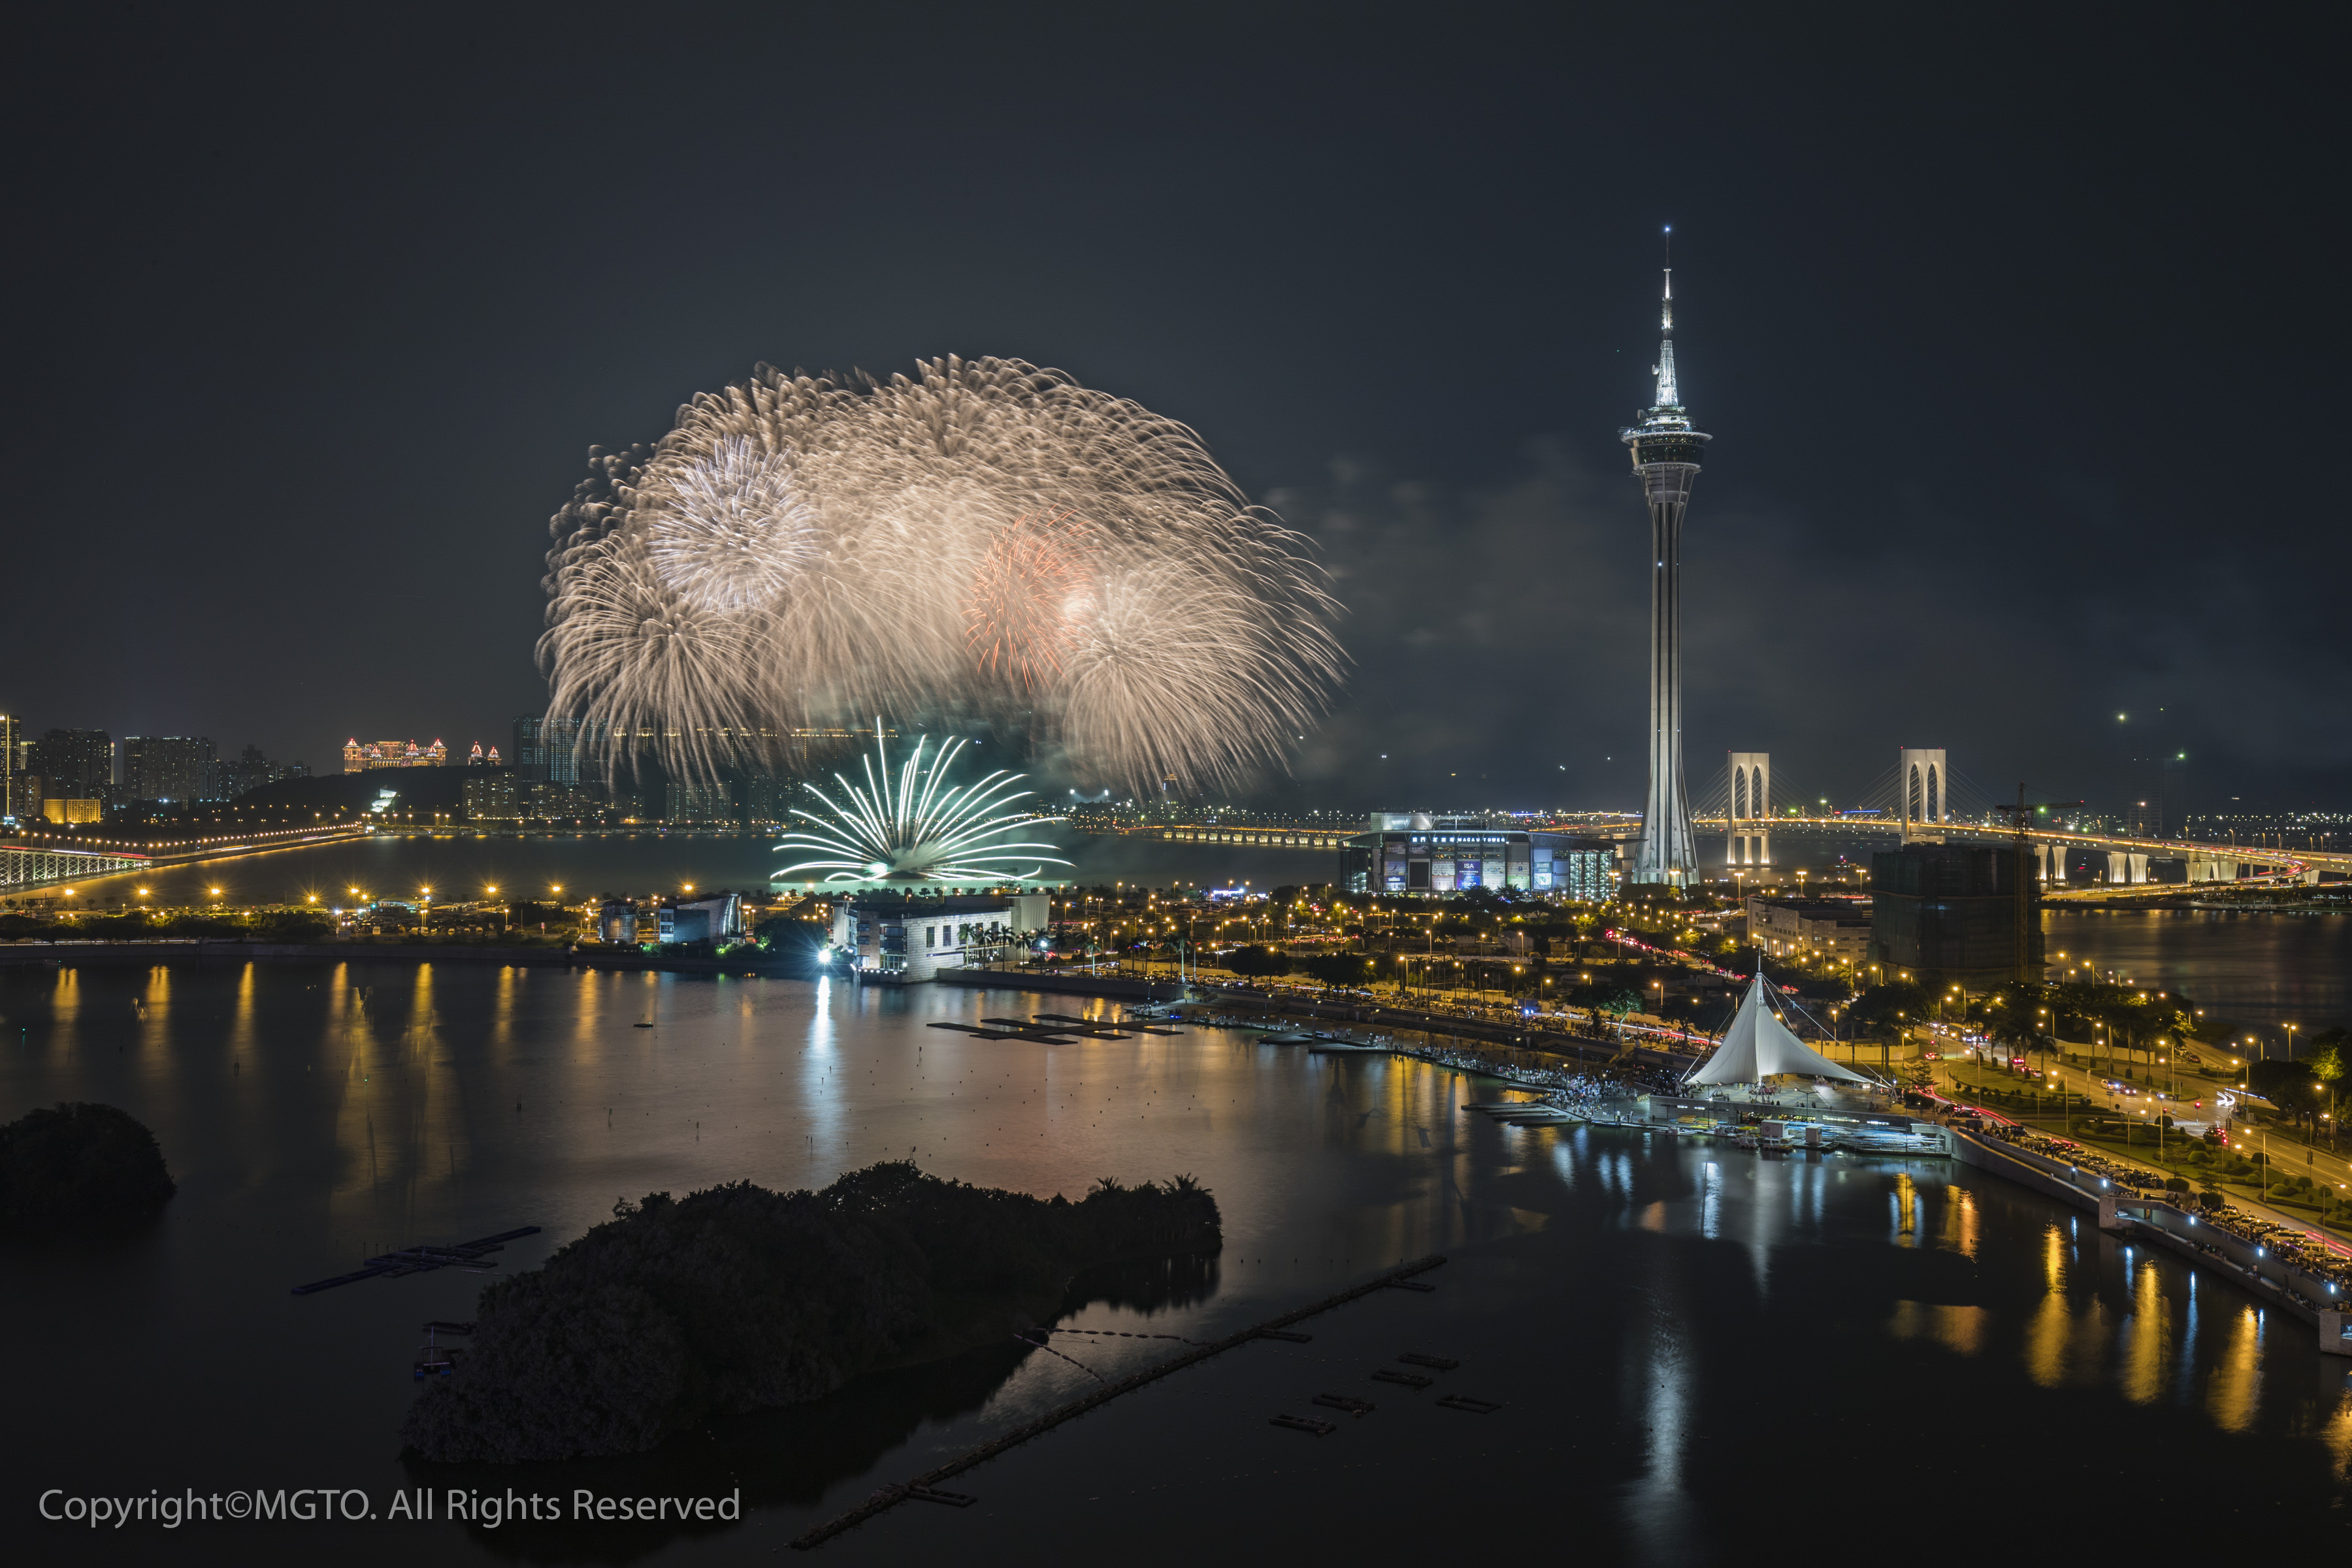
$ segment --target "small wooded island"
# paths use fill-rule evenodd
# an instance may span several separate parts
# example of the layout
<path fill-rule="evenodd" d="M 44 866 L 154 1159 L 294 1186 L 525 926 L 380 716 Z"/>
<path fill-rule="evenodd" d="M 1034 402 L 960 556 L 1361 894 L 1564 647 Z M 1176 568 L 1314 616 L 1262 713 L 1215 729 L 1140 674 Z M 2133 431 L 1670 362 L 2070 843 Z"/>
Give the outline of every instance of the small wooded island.
<path fill-rule="evenodd" d="M 639 1453 L 715 1413 L 736 1413 L 814 1399 L 862 1373 L 945 1356 L 1054 1317 L 1077 1271 L 1125 1259 L 1217 1251 L 1223 1237 L 1213 1195 L 1188 1177 L 1126 1188 L 1106 1178 L 1076 1204 L 939 1180 L 901 1161 L 848 1173 L 823 1191 L 780 1194 L 745 1183 L 615 1206 L 615 1215 L 531 1271 L 488 1287 L 479 1300 L 472 1355 L 454 1377 L 428 1387 L 412 1406 L 402 1437 L 429 1460 L 507 1462 Z"/>
<path fill-rule="evenodd" d="M 0 1222 L 15 1226 L 43 1226 L 79 1222 L 134 1220 L 151 1215 L 177 1191 L 156 1140 L 148 1127 L 117 1107 L 92 1102 L 61 1102 L 53 1109 L 37 1109 L 0 1128 Z"/>

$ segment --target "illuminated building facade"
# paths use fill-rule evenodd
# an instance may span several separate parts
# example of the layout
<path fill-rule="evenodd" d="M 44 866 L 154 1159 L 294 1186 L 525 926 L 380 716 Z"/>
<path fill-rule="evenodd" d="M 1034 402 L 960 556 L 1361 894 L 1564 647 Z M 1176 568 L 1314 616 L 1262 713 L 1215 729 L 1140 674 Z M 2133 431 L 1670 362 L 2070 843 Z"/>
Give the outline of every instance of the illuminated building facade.
<path fill-rule="evenodd" d="M 343 773 L 350 773 L 379 769 L 446 765 L 449 752 L 444 742 L 436 738 L 429 746 L 420 748 L 415 742 L 383 741 L 363 744 L 349 739 L 343 750 Z"/>
<path fill-rule="evenodd" d="M 1421 813 L 1381 813 L 1373 816 L 1370 831 L 1346 840 L 1341 851 L 1340 886 L 1349 892 L 1444 895 L 1480 889 L 1532 892 L 1596 901 L 1608 898 L 1616 883 L 1613 845 L 1559 833 L 1495 826 L 1481 818 L 1436 816 Z"/>

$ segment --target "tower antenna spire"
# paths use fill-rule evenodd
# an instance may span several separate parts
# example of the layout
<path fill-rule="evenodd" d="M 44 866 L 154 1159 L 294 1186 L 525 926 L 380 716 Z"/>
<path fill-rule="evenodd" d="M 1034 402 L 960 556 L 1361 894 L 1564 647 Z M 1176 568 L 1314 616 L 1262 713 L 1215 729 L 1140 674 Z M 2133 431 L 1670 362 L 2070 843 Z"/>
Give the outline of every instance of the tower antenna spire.
<path fill-rule="evenodd" d="M 1672 307 L 1671 226 L 1665 226 L 1664 282 L 1662 301 L 1661 328 L 1662 339 L 1658 360 L 1652 369 L 1655 382 L 1654 409 L 1676 407 L 1680 403 L 1674 353 Z"/>

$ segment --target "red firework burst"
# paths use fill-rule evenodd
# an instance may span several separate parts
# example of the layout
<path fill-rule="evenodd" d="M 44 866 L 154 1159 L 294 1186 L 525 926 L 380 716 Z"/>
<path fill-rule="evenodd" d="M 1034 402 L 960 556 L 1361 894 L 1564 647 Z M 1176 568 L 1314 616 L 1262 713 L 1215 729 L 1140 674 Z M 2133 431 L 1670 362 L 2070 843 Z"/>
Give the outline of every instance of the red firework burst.
<path fill-rule="evenodd" d="M 1087 616 L 1094 610 L 1095 594 L 1087 552 L 1088 529 L 1085 521 L 1066 510 L 1022 515 L 992 542 L 976 572 L 966 604 L 967 646 L 982 673 L 1013 677 L 1034 690 L 1059 677 L 1066 654 Z"/>

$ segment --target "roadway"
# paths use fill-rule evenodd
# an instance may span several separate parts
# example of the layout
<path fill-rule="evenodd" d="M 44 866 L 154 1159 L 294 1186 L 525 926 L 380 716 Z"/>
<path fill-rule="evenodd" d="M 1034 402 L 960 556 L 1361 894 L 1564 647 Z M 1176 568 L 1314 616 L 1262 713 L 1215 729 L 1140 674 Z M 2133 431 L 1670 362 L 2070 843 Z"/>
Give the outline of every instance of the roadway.
<path fill-rule="evenodd" d="M 2143 853 L 2159 858 L 2210 858 L 2298 868 L 2321 868 L 2352 872 L 2352 853 L 2179 839 L 2172 840 L 2036 827 L 2026 831 L 2029 842 L 2098 847 L 2119 852 Z M 1874 817 L 1810 817 L 1791 816 L 1743 821 L 1738 825 L 1742 832 L 1816 831 L 1901 837 L 1907 826 L 1899 820 Z M 1911 836 L 1993 844 L 2016 842 L 2017 834 L 2009 828 L 1956 824 L 1913 823 L 1907 825 Z M 1693 826 L 1715 831 L 1729 830 L 1726 818 L 1695 818 Z"/>
<path fill-rule="evenodd" d="M 2222 1120 L 2215 1107 L 2215 1095 L 2230 1086 L 2209 1081 L 2174 1082 L 2166 1089 L 2150 1082 L 2120 1079 L 2090 1068 L 2047 1061 L 2032 1078 L 2019 1078 L 2016 1087 L 2029 1089 L 2036 1078 L 2044 1085 L 2119 1115 L 2141 1117 L 2148 1126 L 2150 1145 L 2179 1144 L 2192 1134 L 2162 1136 L 2156 1119 L 2169 1114 L 2176 1121 L 2211 1122 Z M 2312 1148 L 2287 1139 L 2268 1140 L 2264 1131 L 2238 1126 L 2231 1131 L 2231 1144 L 2241 1152 L 2266 1152 L 2273 1156 L 2272 1168 L 2284 1174 L 2305 1174 L 2342 1191 L 2352 1187 L 2352 1160 L 2324 1149 Z M 2306 1220 L 2264 1205 L 2256 1205 L 2266 1218 L 2309 1232 L 2339 1255 L 2350 1249 Z M 2063 1128 L 2041 1125 L 2030 1110 L 2008 1117 L 2052 1135 L 2067 1136 Z M 2167 1174 L 2173 1173 L 2147 1160 L 2130 1160 L 2131 1163 Z M 2126 1158 L 2102 1146 L 2100 1152 L 2113 1158 Z M 2074 1045 L 2079 1052 L 2090 1051 L 2088 1045 Z M 1952 1079 L 1955 1093 L 1962 1091 L 1956 1077 Z M 1939 1043 L 1951 1045 L 1947 1036 Z M 2150 1070 L 2144 1063 L 2137 1070 Z"/>

